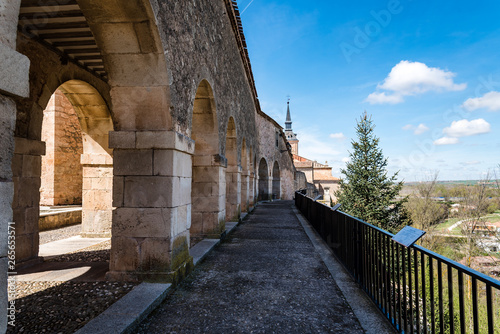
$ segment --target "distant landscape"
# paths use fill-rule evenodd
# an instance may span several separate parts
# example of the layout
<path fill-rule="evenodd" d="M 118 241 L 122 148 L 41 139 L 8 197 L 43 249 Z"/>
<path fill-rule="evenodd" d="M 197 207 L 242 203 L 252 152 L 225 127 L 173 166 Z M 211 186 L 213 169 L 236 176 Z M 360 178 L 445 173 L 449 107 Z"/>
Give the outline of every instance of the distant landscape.
<path fill-rule="evenodd" d="M 421 242 L 422 246 L 444 255 L 454 260 L 493 277 L 500 277 L 500 180 L 496 179 L 452 181 L 438 181 L 435 176 L 435 180 L 423 182 L 406 182 L 400 193 L 400 197 L 407 197 L 405 208 L 408 215 L 408 224 L 427 232 Z"/>

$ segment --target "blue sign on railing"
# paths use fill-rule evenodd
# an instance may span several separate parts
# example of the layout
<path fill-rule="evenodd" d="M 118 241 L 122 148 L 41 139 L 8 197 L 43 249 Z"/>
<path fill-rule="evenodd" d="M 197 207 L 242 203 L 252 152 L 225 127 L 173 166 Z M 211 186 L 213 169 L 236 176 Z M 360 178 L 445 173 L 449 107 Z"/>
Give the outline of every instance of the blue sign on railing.
<path fill-rule="evenodd" d="M 411 246 L 426 233 L 425 231 L 421 230 L 408 226 L 406 226 L 393 237 L 392 240 L 406 247 L 410 247 Z"/>

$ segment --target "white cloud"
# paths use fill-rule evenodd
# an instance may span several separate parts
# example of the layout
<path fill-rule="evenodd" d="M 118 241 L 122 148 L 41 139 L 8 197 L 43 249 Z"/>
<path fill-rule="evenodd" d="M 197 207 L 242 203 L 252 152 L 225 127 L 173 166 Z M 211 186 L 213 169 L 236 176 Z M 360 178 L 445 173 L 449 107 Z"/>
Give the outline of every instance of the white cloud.
<path fill-rule="evenodd" d="M 429 129 L 425 124 L 421 123 L 416 127 L 410 124 L 405 125 L 402 129 L 407 131 L 411 130 L 415 133 L 413 134 L 419 135 L 428 131 Z"/>
<path fill-rule="evenodd" d="M 344 134 L 342 132 L 340 133 L 333 133 L 329 135 L 330 138 L 335 139 L 344 140 L 346 138 Z"/>
<path fill-rule="evenodd" d="M 484 96 L 476 98 L 469 98 L 463 103 L 462 107 L 469 111 L 471 111 L 484 108 L 490 111 L 500 111 L 500 92 L 492 91 L 485 94 Z"/>
<path fill-rule="evenodd" d="M 418 125 L 414 132 L 417 135 L 419 135 L 428 131 L 430 129 L 424 124 L 422 123 Z"/>
<path fill-rule="evenodd" d="M 403 60 L 392 68 L 390 73 L 385 79 L 383 83 L 377 86 L 377 90 L 384 90 L 387 92 L 374 92 L 367 97 L 366 101 L 372 104 L 377 104 L 388 103 L 393 104 L 400 103 L 404 101 L 403 97 L 406 96 L 422 94 L 428 91 L 455 91 L 464 90 L 467 86 L 465 83 L 461 84 L 454 83 L 453 79 L 456 74 L 436 67 L 429 67 L 423 63 Z"/>
<path fill-rule="evenodd" d="M 366 99 L 366 102 L 368 102 L 371 104 L 396 104 L 400 103 L 404 101 L 402 96 L 397 94 L 391 95 L 386 95 L 386 93 L 385 92 L 379 93 L 373 92 L 375 93 L 371 93 Z"/>
<path fill-rule="evenodd" d="M 439 139 L 438 139 L 433 142 L 435 146 L 436 145 L 449 145 L 458 144 L 459 142 L 458 138 L 443 137 Z"/>
<path fill-rule="evenodd" d="M 463 119 L 458 121 L 453 121 L 451 125 L 443 129 L 443 133 L 449 137 L 455 137 L 455 138 L 475 135 L 487 133 L 491 131 L 490 124 L 483 119 L 478 119 L 470 121 L 466 120 L 467 119 Z"/>
<path fill-rule="evenodd" d="M 342 157 L 342 162 L 345 163 L 349 162 L 350 160 L 350 158 L 348 157 L 344 157 L 343 159 Z"/>

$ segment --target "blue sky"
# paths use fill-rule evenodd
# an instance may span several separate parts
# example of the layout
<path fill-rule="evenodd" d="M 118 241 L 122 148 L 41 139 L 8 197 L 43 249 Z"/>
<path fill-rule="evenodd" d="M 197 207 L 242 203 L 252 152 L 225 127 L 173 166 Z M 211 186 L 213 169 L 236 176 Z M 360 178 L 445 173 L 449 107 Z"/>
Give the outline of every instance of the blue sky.
<path fill-rule="evenodd" d="M 389 161 L 388 169 L 391 173 L 399 170 L 400 179 L 419 182 L 438 170 L 440 180 L 478 179 L 500 163 L 500 20 L 500 1 L 428 1 L 408 0 L 372 1 L 238 0 L 259 98 L 263 110 L 284 126 L 287 96 L 289 95 L 294 131 L 298 134 L 300 155 L 321 162 L 327 161 L 334 169 L 334 176 L 340 176 L 339 171 L 345 164 L 355 133 L 356 121 L 365 110 L 372 115 L 380 145 Z"/>

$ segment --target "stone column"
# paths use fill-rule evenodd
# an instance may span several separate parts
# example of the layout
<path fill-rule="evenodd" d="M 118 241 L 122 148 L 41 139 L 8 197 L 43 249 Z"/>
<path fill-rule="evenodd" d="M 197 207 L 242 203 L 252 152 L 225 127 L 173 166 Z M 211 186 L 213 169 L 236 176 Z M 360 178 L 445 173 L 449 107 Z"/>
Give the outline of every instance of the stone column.
<path fill-rule="evenodd" d="M 191 237 L 196 239 L 209 238 L 219 238 L 225 229 L 225 216 L 226 214 L 225 207 L 226 175 L 227 159 L 217 154 L 212 156 L 195 156 L 193 162 L 192 204 L 192 217 L 190 233 Z"/>
<path fill-rule="evenodd" d="M 45 154 L 45 142 L 16 137 L 15 140 L 15 149 L 12 164 L 14 187 L 14 195 L 12 206 L 14 222 L 16 223 L 16 261 L 20 262 L 34 259 L 38 257 L 39 235 L 38 221 L 39 217 L 40 187 L 41 183 L 41 156 Z"/>
<path fill-rule="evenodd" d="M 249 180 L 249 174 L 248 170 L 242 172 L 241 177 L 241 211 L 243 212 L 247 212 L 249 207 L 249 192 L 250 194 L 249 185 L 250 187 Z"/>
<path fill-rule="evenodd" d="M 20 0 L 0 0 L 0 56 L 1 61 L 0 70 L 0 185 L 0 307 L 2 311 L 0 315 L 0 332 L 4 333 L 7 328 L 7 318 L 6 314 L 8 306 L 7 284 L 8 258 L 8 224 L 13 221 L 13 213 L 12 206 L 14 194 L 14 188 L 12 168 L 12 159 L 15 145 L 14 138 L 14 132 L 16 117 L 16 104 L 11 97 L 29 97 L 29 61 L 27 57 L 16 52 L 16 45 L 17 27 L 20 4 Z"/>
<path fill-rule="evenodd" d="M 107 279 L 135 281 L 145 280 L 169 282 L 177 282 L 192 269 L 192 258 L 189 254 L 189 233 L 191 210 L 192 155 L 194 151 L 194 141 L 180 134 L 172 131 L 116 131 L 110 133 L 110 147 L 114 149 L 113 207 L 112 240 L 110 270 L 107 274 Z"/>
<path fill-rule="evenodd" d="M 269 175 L 267 182 L 267 196 L 266 200 L 272 200 L 273 198 L 272 186 L 273 182 L 273 178 L 270 176 Z"/>
<path fill-rule="evenodd" d="M 249 200 L 249 208 L 253 207 L 255 203 L 255 174 L 254 172 L 250 172 L 249 175 L 249 192 L 248 196 Z"/>
<path fill-rule="evenodd" d="M 241 209 L 240 205 L 241 199 L 241 179 L 242 167 L 237 165 L 233 166 L 228 166 L 226 174 L 226 221 L 238 221 L 241 213 Z"/>
<path fill-rule="evenodd" d="M 81 162 L 83 169 L 82 206 L 82 237 L 111 237 L 112 213 L 112 196 L 113 174 L 113 162 L 111 156 L 106 154 L 83 154 L 81 157 Z"/>

